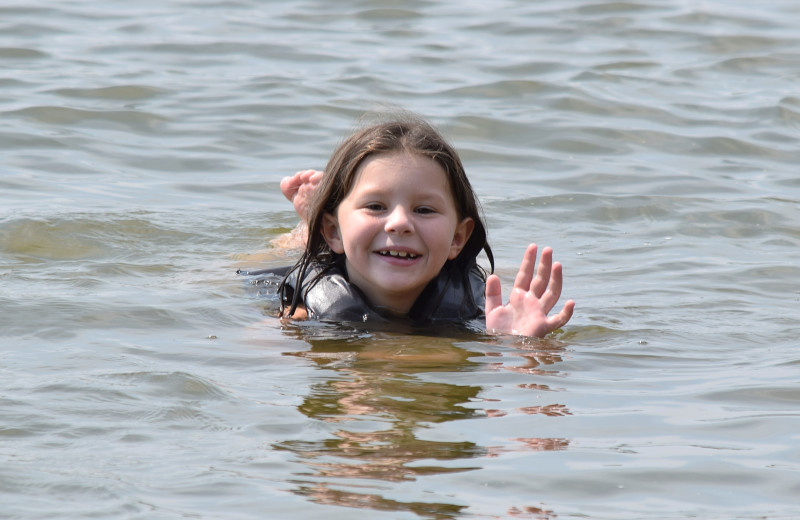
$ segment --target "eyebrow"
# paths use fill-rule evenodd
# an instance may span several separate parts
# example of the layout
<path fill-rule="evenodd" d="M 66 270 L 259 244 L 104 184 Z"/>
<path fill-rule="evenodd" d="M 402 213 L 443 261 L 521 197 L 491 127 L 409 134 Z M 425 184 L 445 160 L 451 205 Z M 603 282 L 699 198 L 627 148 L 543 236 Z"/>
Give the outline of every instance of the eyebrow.
<path fill-rule="evenodd" d="M 416 192 L 413 196 L 414 200 L 424 203 L 439 204 L 447 204 L 448 200 L 448 194 L 443 194 L 438 191 L 434 191 Z M 392 190 L 380 188 L 364 190 L 358 197 L 361 200 L 375 198 L 383 198 L 392 195 Z"/>

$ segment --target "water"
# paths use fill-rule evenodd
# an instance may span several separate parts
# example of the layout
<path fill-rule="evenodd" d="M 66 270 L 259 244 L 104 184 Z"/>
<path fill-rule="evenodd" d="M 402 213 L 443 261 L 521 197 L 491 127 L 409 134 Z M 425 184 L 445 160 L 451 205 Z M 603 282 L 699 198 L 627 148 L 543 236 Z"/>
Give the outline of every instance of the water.
<path fill-rule="evenodd" d="M 609 2 L 598 0 L 471 2 L 298 1 L 52 2 L 34 0 L 0 7 L 0 518 L 87 518 L 414 518 L 769 519 L 800 517 L 800 209 L 800 90 L 800 8 L 794 0 L 768 2 L 652 0 Z M 331 151 L 364 112 L 390 102 L 430 117 L 456 144 L 483 202 L 500 275 L 508 286 L 527 242 L 551 245 L 565 266 L 565 297 L 577 300 L 576 316 L 563 331 L 541 342 L 489 337 L 343 333 L 276 321 L 233 273 L 239 267 L 285 265 L 294 257 L 269 245 L 297 221 L 277 189 L 280 178 L 299 169 L 323 167 Z"/>

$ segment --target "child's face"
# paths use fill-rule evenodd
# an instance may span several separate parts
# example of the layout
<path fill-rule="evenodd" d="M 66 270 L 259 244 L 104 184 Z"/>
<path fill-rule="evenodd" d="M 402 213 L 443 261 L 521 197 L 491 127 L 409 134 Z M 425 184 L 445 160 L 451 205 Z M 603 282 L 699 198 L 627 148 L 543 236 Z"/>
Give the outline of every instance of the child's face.
<path fill-rule="evenodd" d="M 438 275 L 446 260 L 457 257 L 475 227 L 472 218 L 459 219 L 445 171 L 434 160 L 418 155 L 398 152 L 368 157 L 360 166 L 351 190 L 338 206 L 335 215 L 325 214 L 323 221 L 323 233 L 327 243 L 334 252 L 345 255 L 348 278 L 364 292 L 372 304 L 388 308 L 396 313 L 406 313 L 427 284 Z"/>

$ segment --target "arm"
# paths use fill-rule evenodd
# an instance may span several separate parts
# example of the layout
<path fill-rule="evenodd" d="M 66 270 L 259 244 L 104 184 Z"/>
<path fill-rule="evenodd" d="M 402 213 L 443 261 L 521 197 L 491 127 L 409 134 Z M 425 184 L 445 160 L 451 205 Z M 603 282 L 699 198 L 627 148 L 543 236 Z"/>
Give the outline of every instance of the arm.
<path fill-rule="evenodd" d="M 285 318 L 289 318 L 293 320 L 308 320 L 308 312 L 305 306 L 299 304 L 294 313 L 290 316 L 286 316 L 285 314 L 280 317 Z M 284 310 L 288 312 L 288 309 Z"/>
<path fill-rule="evenodd" d="M 537 246 L 533 243 L 527 248 L 507 304 L 503 305 L 500 280 L 496 275 L 489 276 L 486 283 L 486 329 L 492 333 L 503 333 L 530 336 L 543 337 L 566 324 L 571 317 L 574 309 L 574 303 L 571 299 L 565 303 L 563 309 L 552 317 L 548 317 L 548 313 L 554 308 L 561 294 L 562 284 L 562 264 L 552 262 L 552 249 L 548 247 L 544 248 L 535 277 L 533 276 L 537 253 Z"/>

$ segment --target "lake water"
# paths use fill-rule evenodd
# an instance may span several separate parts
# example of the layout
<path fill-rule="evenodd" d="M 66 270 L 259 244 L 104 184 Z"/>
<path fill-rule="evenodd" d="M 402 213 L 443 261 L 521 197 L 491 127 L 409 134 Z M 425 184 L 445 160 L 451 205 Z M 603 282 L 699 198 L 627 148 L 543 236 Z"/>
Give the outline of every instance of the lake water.
<path fill-rule="evenodd" d="M 0 4 L 0 518 L 280 519 L 782 519 L 800 517 L 800 6 L 795 0 L 750 3 L 741 0 L 349 1 L 192 0 L 119 2 L 33 0 Z M 564 297 L 577 301 L 575 317 L 562 331 L 541 341 L 504 337 L 350 332 L 279 322 L 234 271 L 292 263 L 295 253 L 274 249 L 269 241 L 292 228 L 297 219 L 277 188 L 281 178 L 302 168 L 323 168 L 331 151 L 365 112 L 395 104 L 428 116 L 459 150 L 484 206 L 492 245 L 507 292 L 527 242 L 553 246 L 566 271 Z"/>

